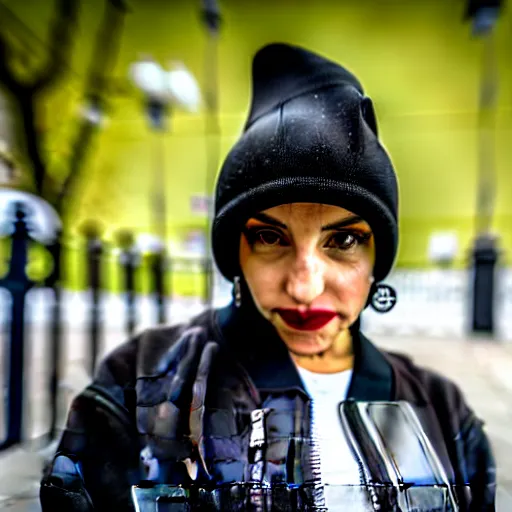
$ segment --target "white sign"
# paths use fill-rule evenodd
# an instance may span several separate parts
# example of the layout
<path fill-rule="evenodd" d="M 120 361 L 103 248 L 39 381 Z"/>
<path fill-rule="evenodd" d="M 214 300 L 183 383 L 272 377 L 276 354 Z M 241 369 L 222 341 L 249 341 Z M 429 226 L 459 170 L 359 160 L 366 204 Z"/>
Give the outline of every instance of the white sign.
<path fill-rule="evenodd" d="M 440 264 L 443 263 L 451 263 L 455 258 L 458 251 L 458 238 L 456 233 L 452 232 L 438 232 L 432 234 L 430 237 L 428 251 L 430 261 Z"/>
<path fill-rule="evenodd" d="M 207 217 L 209 213 L 209 207 L 213 202 L 213 198 L 209 197 L 205 195 L 193 195 L 190 202 L 191 212 L 196 215 L 206 216 Z"/>

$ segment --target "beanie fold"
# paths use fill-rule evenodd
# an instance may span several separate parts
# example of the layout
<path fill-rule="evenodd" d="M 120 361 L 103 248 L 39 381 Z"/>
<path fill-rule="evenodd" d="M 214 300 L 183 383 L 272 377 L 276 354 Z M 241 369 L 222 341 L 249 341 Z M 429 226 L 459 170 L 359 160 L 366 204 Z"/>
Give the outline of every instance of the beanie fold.
<path fill-rule="evenodd" d="M 371 226 L 375 241 L 376 251 L 379 255 L 374 268 L 374 276 L 377 281 L 384 279 L 393 265 L 398 243 L 397 221 L 391 209 L 376 195 L 357 185 L 324 178 L 300 176 L 302 177 L 283 177 L 248 190 L 232 199 L 218 211 L 212 227 L 212 247 L 215 260 L 220 271 L 226 279 L 233 281 L 234 277 L 240 273 L 239 250 L 241 233 L 245 224 L 253 214 L 279 205 L 292 203 L 312 203 L 339 206 L 360 216 Z"/>

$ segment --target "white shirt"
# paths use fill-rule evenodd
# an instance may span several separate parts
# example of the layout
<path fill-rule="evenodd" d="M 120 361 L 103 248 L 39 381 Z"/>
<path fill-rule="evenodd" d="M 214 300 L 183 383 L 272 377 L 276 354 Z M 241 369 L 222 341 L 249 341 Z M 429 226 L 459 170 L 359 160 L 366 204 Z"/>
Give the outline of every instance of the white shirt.
<path fill-rule="evenodd" d="M 352 376 L 352 370 L 331 374 L 319 374 L 297 367 L 300 376 L 312 401 L 312 435 L 317 440 L 320 451 L 320 463 L 322 482 L 327 485 L 360 485 L 359 467 L 344 436 L 340 422 L 338 409 L 340 404 L 346 397 Z"/>

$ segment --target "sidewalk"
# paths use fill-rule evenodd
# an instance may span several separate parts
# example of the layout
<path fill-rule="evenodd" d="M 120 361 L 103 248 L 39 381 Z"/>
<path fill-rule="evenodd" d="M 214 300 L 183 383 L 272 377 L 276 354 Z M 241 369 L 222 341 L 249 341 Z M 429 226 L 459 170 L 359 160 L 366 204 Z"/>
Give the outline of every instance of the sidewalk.
<path fill-rule="evenodd" d="M 44 456 L 43 452 L 28 451 L 28 448 L 14 448 L 0 455 L 0 510 L 5 510 L 11 512 L 33 512 L 40 511 L 39 498 L 39 483 L 41 476 L 41 470 Z"/>
<path fill-rule="evenodd" d="M 496 342 L 481 340 L 440 339 L 372 336 L 368 334 L 381 348 L 409 353 L 417 363 L 436 370 L 449 377 L 461 386 L 470 405 L 486 423 L 486 427 L 495 451 L 498 467 L 498 479 L 499 485 L 497 510 L 505 512 L 512 511 L 512 347 L 508 344 L 500 344 Z M 34 512 L 40 510 L 38 499 L 40 473 L 44 457 L 53 451 L 41 452 L 31 451 L 27 448 L 18 448 L 0 454 L 0 510 L 11 512 Z M 82 388 L 86 374 L 80 370 L 82 349 L 75 346 L 71 352 L 74 358 L 66 373 L 70 388 L 69 400 L 75 384 L 75 392 Z M 73 343 L 80 344 L 79 338 L 75 338 Z"/>

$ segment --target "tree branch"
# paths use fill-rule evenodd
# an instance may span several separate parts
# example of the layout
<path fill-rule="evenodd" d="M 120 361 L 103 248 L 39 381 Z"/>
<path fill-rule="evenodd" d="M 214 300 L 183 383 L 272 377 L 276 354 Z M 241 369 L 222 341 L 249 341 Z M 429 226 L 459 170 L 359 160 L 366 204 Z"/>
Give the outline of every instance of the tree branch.
<path fill-rule="evenodd" d="M 99 109 L 102 114 L 106 105 L 103 97 L 106 89 L 108 72 L 113 68 L 115 59 L 118 53 L 121 38 L 121 34 L 126 8 L 124 2 L 117 0 L 105 0 L 105 12 L 102 23 L 97 36 L 91 59 L 91 67 L 85 87 L 85 92 L 84 96 L 89 106 L 93 106 Z M 74 143 L 72 154 L 69 160 L 69 169 L 54 206 L 60 214 L 63 210 L 65 201 L 70 195 L 72 189 L 80 176 L 88 147 L 97 128 L 95 124 L 84 118 L 81 124 Z"/>
<path fill-rule="evenodd" d="M 9 67 L 10 57 L 10 50 L 4 34 L 0 33 L 0 81 L 10 90 L 18 104 L 25 145 L 25 150 L 32 167 L 32 175 L 36 194 L 43 195 L 44 188 L 51 189 L 54 194 L 57 190 L 53 181 L 47 174 L 47 165 L 42 154 L 40 135 L 37 131 L 36 97 L 36 93 L 40 91 L 60 76 L 69 57 L 73 32 L 78 12 L 79 0 L 56 0 L 56 12 L 50 28 L 50 41 L 48 53 L 48 61 L 45 67 L 37 77 L 27 83 L 20 82 Z"/>
<path fill-rule="evenodd" d="M 25 136 L 27 154 L 32 164 L 32 169 L 36 192 L 41 196 L 43 192 L 43 185 L 46 173 L 46 165 L 42 157 L 39 138 L 36 128 L 35 115 L 34 96 L 25 90 L 22 94 L 17 96 L 19 103 L 22 124 L 22 128 Z"/>
<path fill-rule="evenodd" d="M 16 95 L 21 92 L 22 86 L 16 79 L 9 67 L 10 57 L 8 45 L 2 32 L 0 32 L 0 82 L 4 84 L 12 93 Z"/>
<path fill-rule="evenodd" d="M 93 136 L 97 129 L 96 125 L 84 119 L 80 125 L 69 163 L 68 173 L 62 185 L 55 201 L 53 205 L 57 212 L 62 215 L 65 201 L 69 196 L 70 192 L 77 180 L 84 163 L 87 151 L 90 145 Z"/>
<path fill-rule="evenodd" d="M 56 0 L 55 14 L 50 27 L 48 59 L 45 65 L 37 77 L 34 78 L 29 86 L 33 92 L 38 92 L 47 87 L 60 77 L 69 61 L 78 13 L 80 0 Z"/>

